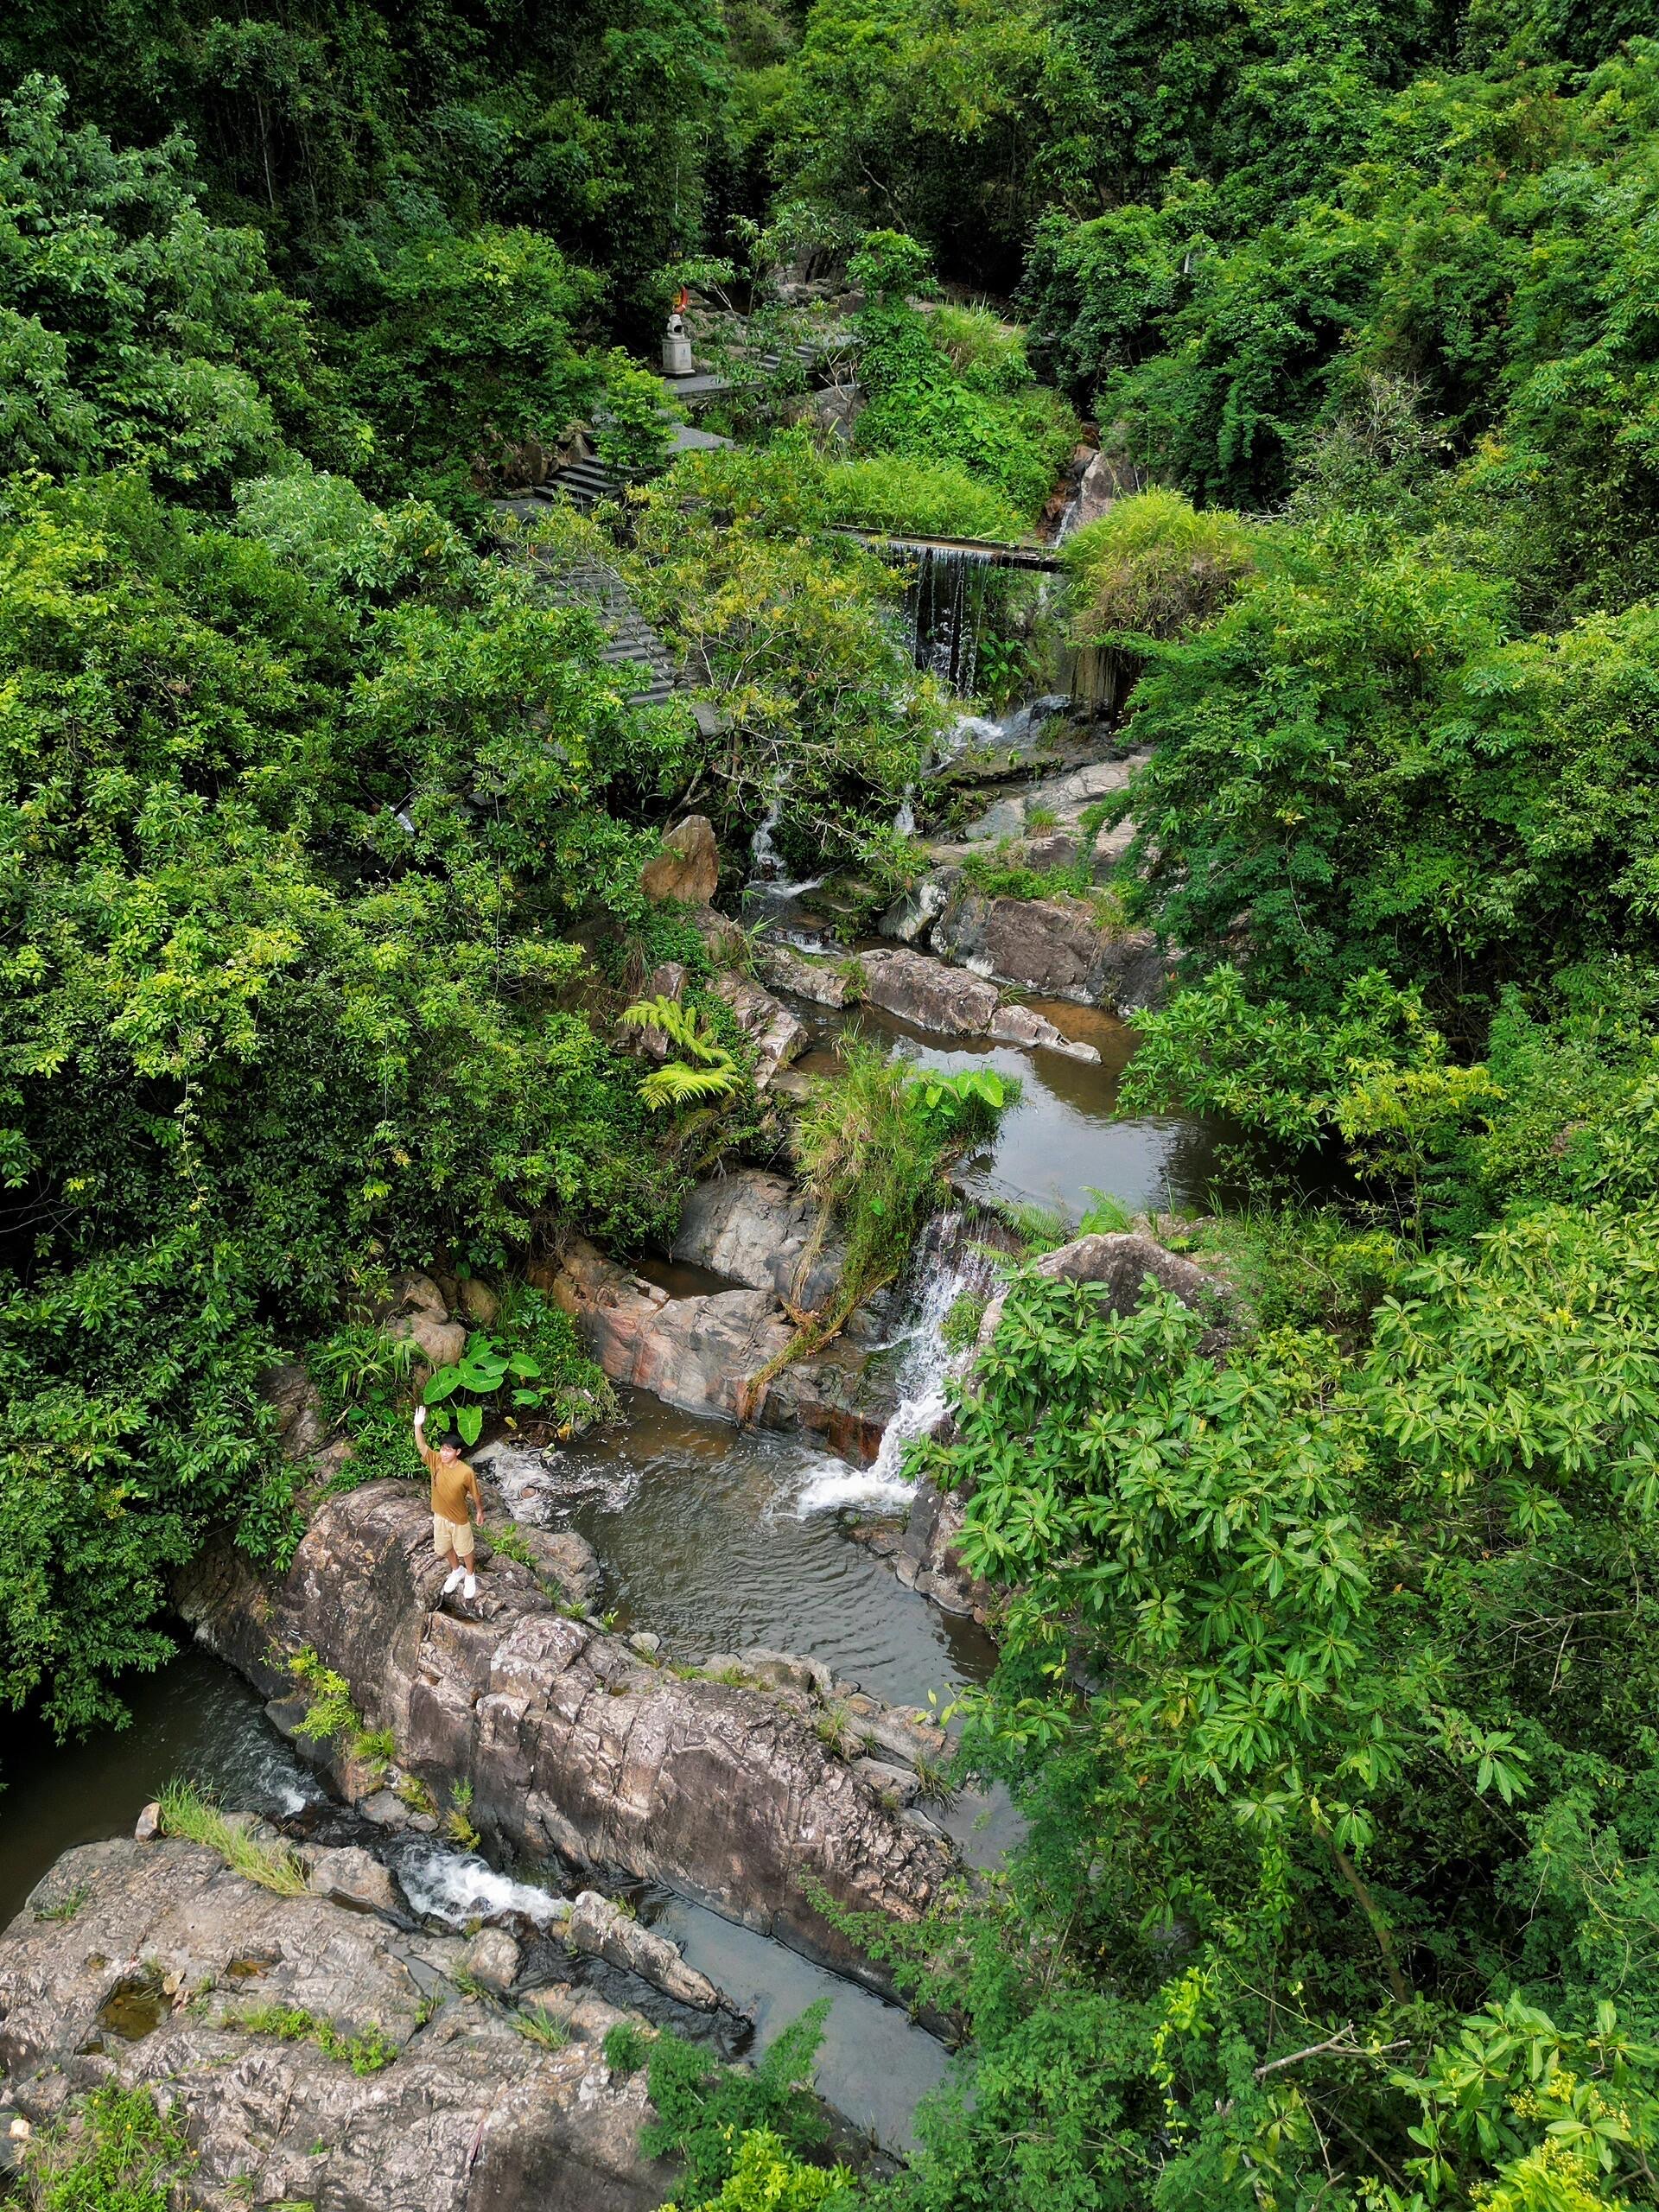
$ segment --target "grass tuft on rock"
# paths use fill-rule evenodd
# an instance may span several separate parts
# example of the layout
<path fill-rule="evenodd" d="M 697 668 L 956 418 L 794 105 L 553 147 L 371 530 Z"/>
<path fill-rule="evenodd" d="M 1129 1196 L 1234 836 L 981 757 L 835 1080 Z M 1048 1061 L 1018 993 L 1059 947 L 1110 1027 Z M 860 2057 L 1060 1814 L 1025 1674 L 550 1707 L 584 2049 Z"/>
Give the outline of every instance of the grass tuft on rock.
<path fill-rule="evenodd" d="M 304 1867 L 293 1850 L 285 1844 L 267 1845 L 248 1835 L 233 1824 L 214 1801 L 189 1780 L 177 1777 L 164 1787 L 160 1798 L 162 1827 L 165 1834 L 201 1844 L 218 1853 L 230 1869 L 280 1896 L 295 1897 L 307 1894 L 308 1882 Z"/>

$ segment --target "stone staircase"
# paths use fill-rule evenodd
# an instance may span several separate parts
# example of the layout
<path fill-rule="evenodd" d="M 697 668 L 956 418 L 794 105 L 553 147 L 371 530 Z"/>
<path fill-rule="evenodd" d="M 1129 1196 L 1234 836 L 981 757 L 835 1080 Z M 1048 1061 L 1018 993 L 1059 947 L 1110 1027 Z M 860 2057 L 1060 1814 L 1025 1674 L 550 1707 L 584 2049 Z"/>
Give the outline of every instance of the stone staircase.
<path fill-rule="evenodd" d="M 541 557 L 549 599 L 558 607 L 585 608 L 594 614 L 606 635 L 601 658 L 612 668 L 637 668 L 642 679 L 638 689 L 626 695 L 629 705 L 660 705 L 667 702 L 677 690 L 677 671 L 668 644 L 639 612 L 621 577 L 605 563 L 590 558 L 558 564 L 544 554 Z M 496 511 L 533 520 L 542 506 L 543 494 L 493 501 Z"/>

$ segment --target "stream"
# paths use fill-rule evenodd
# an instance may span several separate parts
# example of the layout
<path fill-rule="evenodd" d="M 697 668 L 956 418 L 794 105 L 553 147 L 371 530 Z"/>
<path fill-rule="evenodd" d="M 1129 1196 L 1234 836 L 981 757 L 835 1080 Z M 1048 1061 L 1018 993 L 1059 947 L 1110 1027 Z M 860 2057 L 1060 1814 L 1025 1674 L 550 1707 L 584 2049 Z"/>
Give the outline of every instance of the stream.
<path fill-rule="evenodd" d="M 1230 1133 L 1224 1125 L 1164 1115 L 1116 1117 L 1117 1093 L 1137 1040 L 1127 1022 L 1099 1008 L 1034 998 L 1021 1001 L 1070 1039 L 1096 1047 L 1097 1063 L 969 1038 L 941 1039 L 866 1005 L 839 1014 L 794 1000 L 791 1004 L 814 1035 L 814 1046 L 794 1064 L 803 1074 L 834 1074 L 838 1039 L 849 1028 L 883 1042 L 922 1068 L 949 1073 L 984 1067 L 1020 1080 L 1021 1097 L 1003 1119 L 993 1153 L 975 1158 L 956 1179 L 966 1192 L 1008 1204 L 1038 1205 L 1075 1226 L 1101 1194 L 1118 1200 L 1128 1211 L 1209 1211 L 1212 1191 L 1228 1192 L 1218 1156 Z"/>
<path fill-rule="evenodd" d="M 601 1600 L 625 1630 L 651 1629 L 676 1658 L 766 1644 L 823 1659 L 838 1677 L 887 1700 L 919 1704 L 988 1675 L 995 1654 L 983 1631 L 903 1588 L 887 1564 L 845 1533 L 852 1510 L 894 1510 L 905 1492 L 889 1468 L 853 1469 L 805 1440 L 734 1430 L 630 1392 L 617 1427 L 553 1455 L 543 1518 L 586 1536 L 606 1573 Z M 125 1830 L 168 1777 L 183 1773 L 213 1788 L 224 1803 L 316 1827 L 343 1820 L 238 1677 L 198 1649 L 188 1649 L 155 1675 L 123 1682 L 132 1725 L 61 1748 L 22 1727 L 9 1731 L 0 1792 L 0 1925 L 65 1848 Z M 1126 1025 L 1095 1010 L 1057 1002 L 1039 1007 L 1066 1034 L 1096 1046 L 1098 1064 L 1020 1048 L 931 1038 L 866 1008 L 855 1019 L 922 1065 L 948 1071 L 988 1065 L 1023 1082 L 993 1154 L 971 1163 L 960 1179 L 968 1192 L 1043 1206 L 1074 1223 L 1103 1191 L 1132 1209 L 1203 1205 L 1215 1173 L 1217 1131 L 1170 1118 L 1115 1119 L 1116 1090 L 1135 1042 Z M 645 1890 L 633 1901 L 753 2018 L 759 2048 L 821 1994 L 834 2000 L 817 2071 L 821 2092 L 857 2128 L 893 2151 L 910 2145 L 915 2105 L 944 2075 L 948 2054 L 898 2006 L 683 1898 Z M 499 1869 L 440 1841 L 397 1838 L 363 1835 L 396 1869 L 413 1906 L 435 1925 L 462 1926 L 494 1912 L 537 1919 L 537 1869 Z M 1007 1799 L 964 1796 L 942 1820 L 972 1864 L 995 1864 L 1019 1829 Z M 941 1380 L 944 1362 L 925 1282 L 894 1353 L 912 1406 Z M 831 1071 L 841 1020 L 805 1007 L 814 1034 L 804 1071 Z M 677 1296 L 721 1287 L 702 1271 L 653 1262 L 645 1270 Z"/>

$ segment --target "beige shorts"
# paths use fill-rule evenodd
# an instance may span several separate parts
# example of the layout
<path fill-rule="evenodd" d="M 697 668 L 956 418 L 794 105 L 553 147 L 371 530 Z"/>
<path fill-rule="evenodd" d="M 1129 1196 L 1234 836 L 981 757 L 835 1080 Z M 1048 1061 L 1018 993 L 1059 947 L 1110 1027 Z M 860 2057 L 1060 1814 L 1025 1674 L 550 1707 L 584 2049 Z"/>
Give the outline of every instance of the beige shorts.
<path fill-rule="evenodd" d="M 471 1560 L 474 1554 L 474 1541 L 473 1527 L 470 1519 L 454 1523 L 435 1512 L 433 1516 L 434 1548 L 440 1557 L 448 1555 L 453 1551 L 460 1559 Z"/>

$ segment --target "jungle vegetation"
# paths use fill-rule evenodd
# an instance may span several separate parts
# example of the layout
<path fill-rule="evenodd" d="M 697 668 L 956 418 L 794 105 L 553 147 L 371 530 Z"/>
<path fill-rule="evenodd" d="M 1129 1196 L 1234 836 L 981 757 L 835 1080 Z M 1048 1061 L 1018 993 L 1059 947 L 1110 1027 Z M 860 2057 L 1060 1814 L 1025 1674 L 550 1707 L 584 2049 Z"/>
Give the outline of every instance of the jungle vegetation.
<path fill-rule="evenodd" d="M 827 2167 L 783 2077 L 734 2087 L 667 2044 L 651 2063 L 664 2143 L 690 2144 L 683 2207 L 878 2203 L 910 2212 L 1581 2212 L 1659 2201 L 1659 54 L 1649 0 L 664 0 L 293 5 L 223 17 L 203 0 L 22 1 L 0 22 L 0 1700 L 63 1732 L 118 1715 L 122 1672 L 161 1661 L 166 1575 L 215 1529 L 279 1563 L 298 1526 L 259 1377 L 279 1350 L 308 1344 L 372 1469 L 392 1391 L 360 1321 L 397 1265 L 511 1268 L 562 1224 L 626 1252 L 669 1224 L 692 1165 L 757 1125 L 747 1064 L 695 929 L 639 890 L 662 826 L 694 803 L 734 842 L 775 801 L 784 849 L 880 869 L 895 809 L 950 708 L 897 632 L 893 569 L 833 526 L 1008 537 L 1029 528 L 1084 421 L 1143 488 L 1071 543 L 1065 623 L 1134 670 L 1125 736 L 1151 754 L 1122 804 L 1139 828 L 1117 894 L 1181 954 L 1179 991 L 1143 1025 L 1132 1098 L 1225 1117 L 1266 1149 L 1249 1211 L 1165 1228 L 1221 1286 L 1198 1315 L 1150 1287 L 1135 1313 L 1021 1272 L 928 1471 L 968 1491 L 966 1554 L 1003 1599 L 1001 1666 L 966 1716 L 965 1764 L 1008 1783 L 1031 1823 L 1005 1873 L 916 1931 L 867 1930 L 964 2040 L 911 2165 L 879 2186 Z M 770 288 L 780 269 L 844 276 L 865 407 L 845 442 L 818 434 L 784 365 L 727 419 L 739 443 L 670 467 L 632 364 L 686 282 L 798 335 Z M 614 568 L 721 718 L 712 741 L 683 703 L 641 709 L 557 575 L 576 562 Z M 610 509 L 504 529 L 486 503 L 580 420 L 643 479 Z M 671 957 L 721 1097 L 652 1107 L 620 1014 Z M 563 1389 L 586 1387 L 571 1347 L 528 1306 L 499 1339 Z M 109 2106 L 149 2202 L 176 2149 Z"/>

